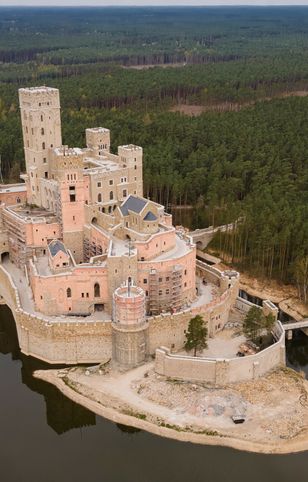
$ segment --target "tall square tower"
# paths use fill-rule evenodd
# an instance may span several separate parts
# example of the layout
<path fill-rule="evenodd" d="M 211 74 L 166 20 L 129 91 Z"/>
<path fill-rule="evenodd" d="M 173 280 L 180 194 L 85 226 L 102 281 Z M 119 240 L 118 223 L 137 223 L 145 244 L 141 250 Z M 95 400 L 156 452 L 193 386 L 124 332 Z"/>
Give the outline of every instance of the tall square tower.
<path fill-rule="evenodd" d="M 28 201 L 41 206 L 40 178 L 49 178 L 49 151 L 62 145 L 59 89 L 44 87 L 39 87 L 19 89 L 19 97 L 24 146 L 26 169 L 28 177 Z"/>

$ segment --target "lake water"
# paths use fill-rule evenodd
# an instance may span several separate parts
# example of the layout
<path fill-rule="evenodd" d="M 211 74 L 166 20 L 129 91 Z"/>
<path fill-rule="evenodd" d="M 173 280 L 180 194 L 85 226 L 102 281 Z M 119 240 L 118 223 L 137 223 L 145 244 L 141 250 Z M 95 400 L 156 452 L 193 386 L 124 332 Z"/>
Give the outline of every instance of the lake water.
<path fill-rule="evenodd" d="M 201 446 L 164 439 L 141 431 L 134 432 L 95 415 L 67 399 L 54 387 L 31 377 L 33 370 L 43 366 L 39 362 L 21 355 L 18 348 L 14 321 L 10 312 L 6 307 L 0 306 L 0 454 L 0 482 L 204 482 L 287 482 L 308 480 L 308 452 L 286 456 L 258 455 L 226 448 Z M 288 344 L 289 364 L 308 372 L 308 338 L 301 336 L 295 337 L 293 342 Z"/>

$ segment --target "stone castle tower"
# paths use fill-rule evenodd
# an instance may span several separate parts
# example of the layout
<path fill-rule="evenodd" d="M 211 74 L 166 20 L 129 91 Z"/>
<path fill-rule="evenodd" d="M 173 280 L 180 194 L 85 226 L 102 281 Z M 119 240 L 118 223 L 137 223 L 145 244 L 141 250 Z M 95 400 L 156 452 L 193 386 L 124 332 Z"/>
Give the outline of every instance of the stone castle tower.
<path fill-rule="evenodd" d="M 145 293 L 142 288 L 134 286 L 129 278 L 127 282 L 122 286 L 115 290 L 113 297 L 113 320 L 112 329 L 113 335 L 112 339 L 113 343 L 113 360 L 124 366 L 133 366 L 137 365 L 145 360 L 147 351 L 147 339 L 148 325 L 145 320 Z"/>
<path fill-rule="evenodd" d="M 103 155 L 104 152 L 110 152 L 110 130 L 102 127 L 96 128 L 90 128 L 86 129 L 86 144 L 88 148 L 93 149 L 95 155 Z"/>
<path fill-rule="evenodd" d="M 83 261 L 83 227 L 85 223 L 85 213 L 84 209 L 85 201 L 85 195 L 83 171 L 83 154 L 81 149 L 75 148 L 68 148 L 68 146 L 63 146 L 53 150 L 50 162 L 52 182 L 56 181 L 57 185 L 57 191 L 60 202 L 58 217 L 61 223 L 62 229 L 63 241 L 66 247 L 70 249 L 75 259 L 78 263 Z"/>
<path fill-rule="evenodd" d="M 58 89 L 46 87 L 37 87 L 33 88 L 19 89 L 19 97 L 24 145 L 26 168 L 28 179 L 28 202 L 41 206 L 42 201 L 40 178 L 49 178 L 49 149 L 62 146 L 60 108 L 60 101 Z"/>

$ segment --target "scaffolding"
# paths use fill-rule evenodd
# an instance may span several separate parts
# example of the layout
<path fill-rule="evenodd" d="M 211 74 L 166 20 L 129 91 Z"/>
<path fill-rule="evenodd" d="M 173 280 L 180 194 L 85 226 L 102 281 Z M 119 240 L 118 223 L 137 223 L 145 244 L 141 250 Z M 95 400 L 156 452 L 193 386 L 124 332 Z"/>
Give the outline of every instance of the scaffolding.
<path fill-rule="evenodd" d="M 183 269 L 181 265 L 176 265 L 166 272 L 159 272 L 158 270 L 152 269 L 149 275 L 149 284 L 147 310 L 150 315 L 157 315 L 163 312 L 175 312 L 180 310 L 182 305 L 182 285 Z"/>
<path fill-rule="evenodd" d="M 9 246 L 10 258 L 18 267 L 22 267 L 26 264 L 27 260 L 32 254 L 32 249 L 27 249 L 26 242 L 26 225 L 14 216 L 4 209 L 2 212 L 3 214 L 3 222 L 8 234 Z"/>
<path fill-rule="evenodd" d="M 94 240 L 90 240 L 89 238 L 85 236 L 84 239 L 83 245 L 84 255 L 84 262 L 89 262 L 89 260 L 93 257 L 98 256 L 103 254 L 103 249 L 101 245 L 96 243 Z"/>

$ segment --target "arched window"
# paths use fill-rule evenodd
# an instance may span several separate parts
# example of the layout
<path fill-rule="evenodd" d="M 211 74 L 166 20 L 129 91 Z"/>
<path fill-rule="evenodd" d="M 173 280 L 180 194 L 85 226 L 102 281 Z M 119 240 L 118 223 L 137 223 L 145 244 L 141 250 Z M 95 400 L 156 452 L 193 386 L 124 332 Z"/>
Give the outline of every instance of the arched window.
<path fill-rule="evenodd" d="M 113 200 L 113 191 L 111 191 L 110 194 L 109 198 L 110 196 L 110 200 Z"/>
<path fill-rule="evenodd" d="M 94 297 L 100 297 L 100 287 L 99 283 L 95 283 L 94 288 Z"/>
<path fill-rule="evenodd" d="M 44 135 L 44 128 L 41 128 L 41 135 Z"/>
<path fill-rule="evenodd" d="M 21 203 L 21 200 L 18 196 L 17 199 L 17 203 Z"/>
<path fill-rule="evenodd" d="M 100 192 L 98 195 L 98 201 L 99 203 L 102 202 L 102 196 Z"/>
<path fill-rule="evenodd" d="M 46 146 L 44 141 L 42 144 L 42 149 L 45 150 Z"/>
<path fill-rule="evenodd" d="M 66 294 L 67 292 L 67 298 L 71 298 L 72 294 L 71 288 L 67 288 Z"/>

